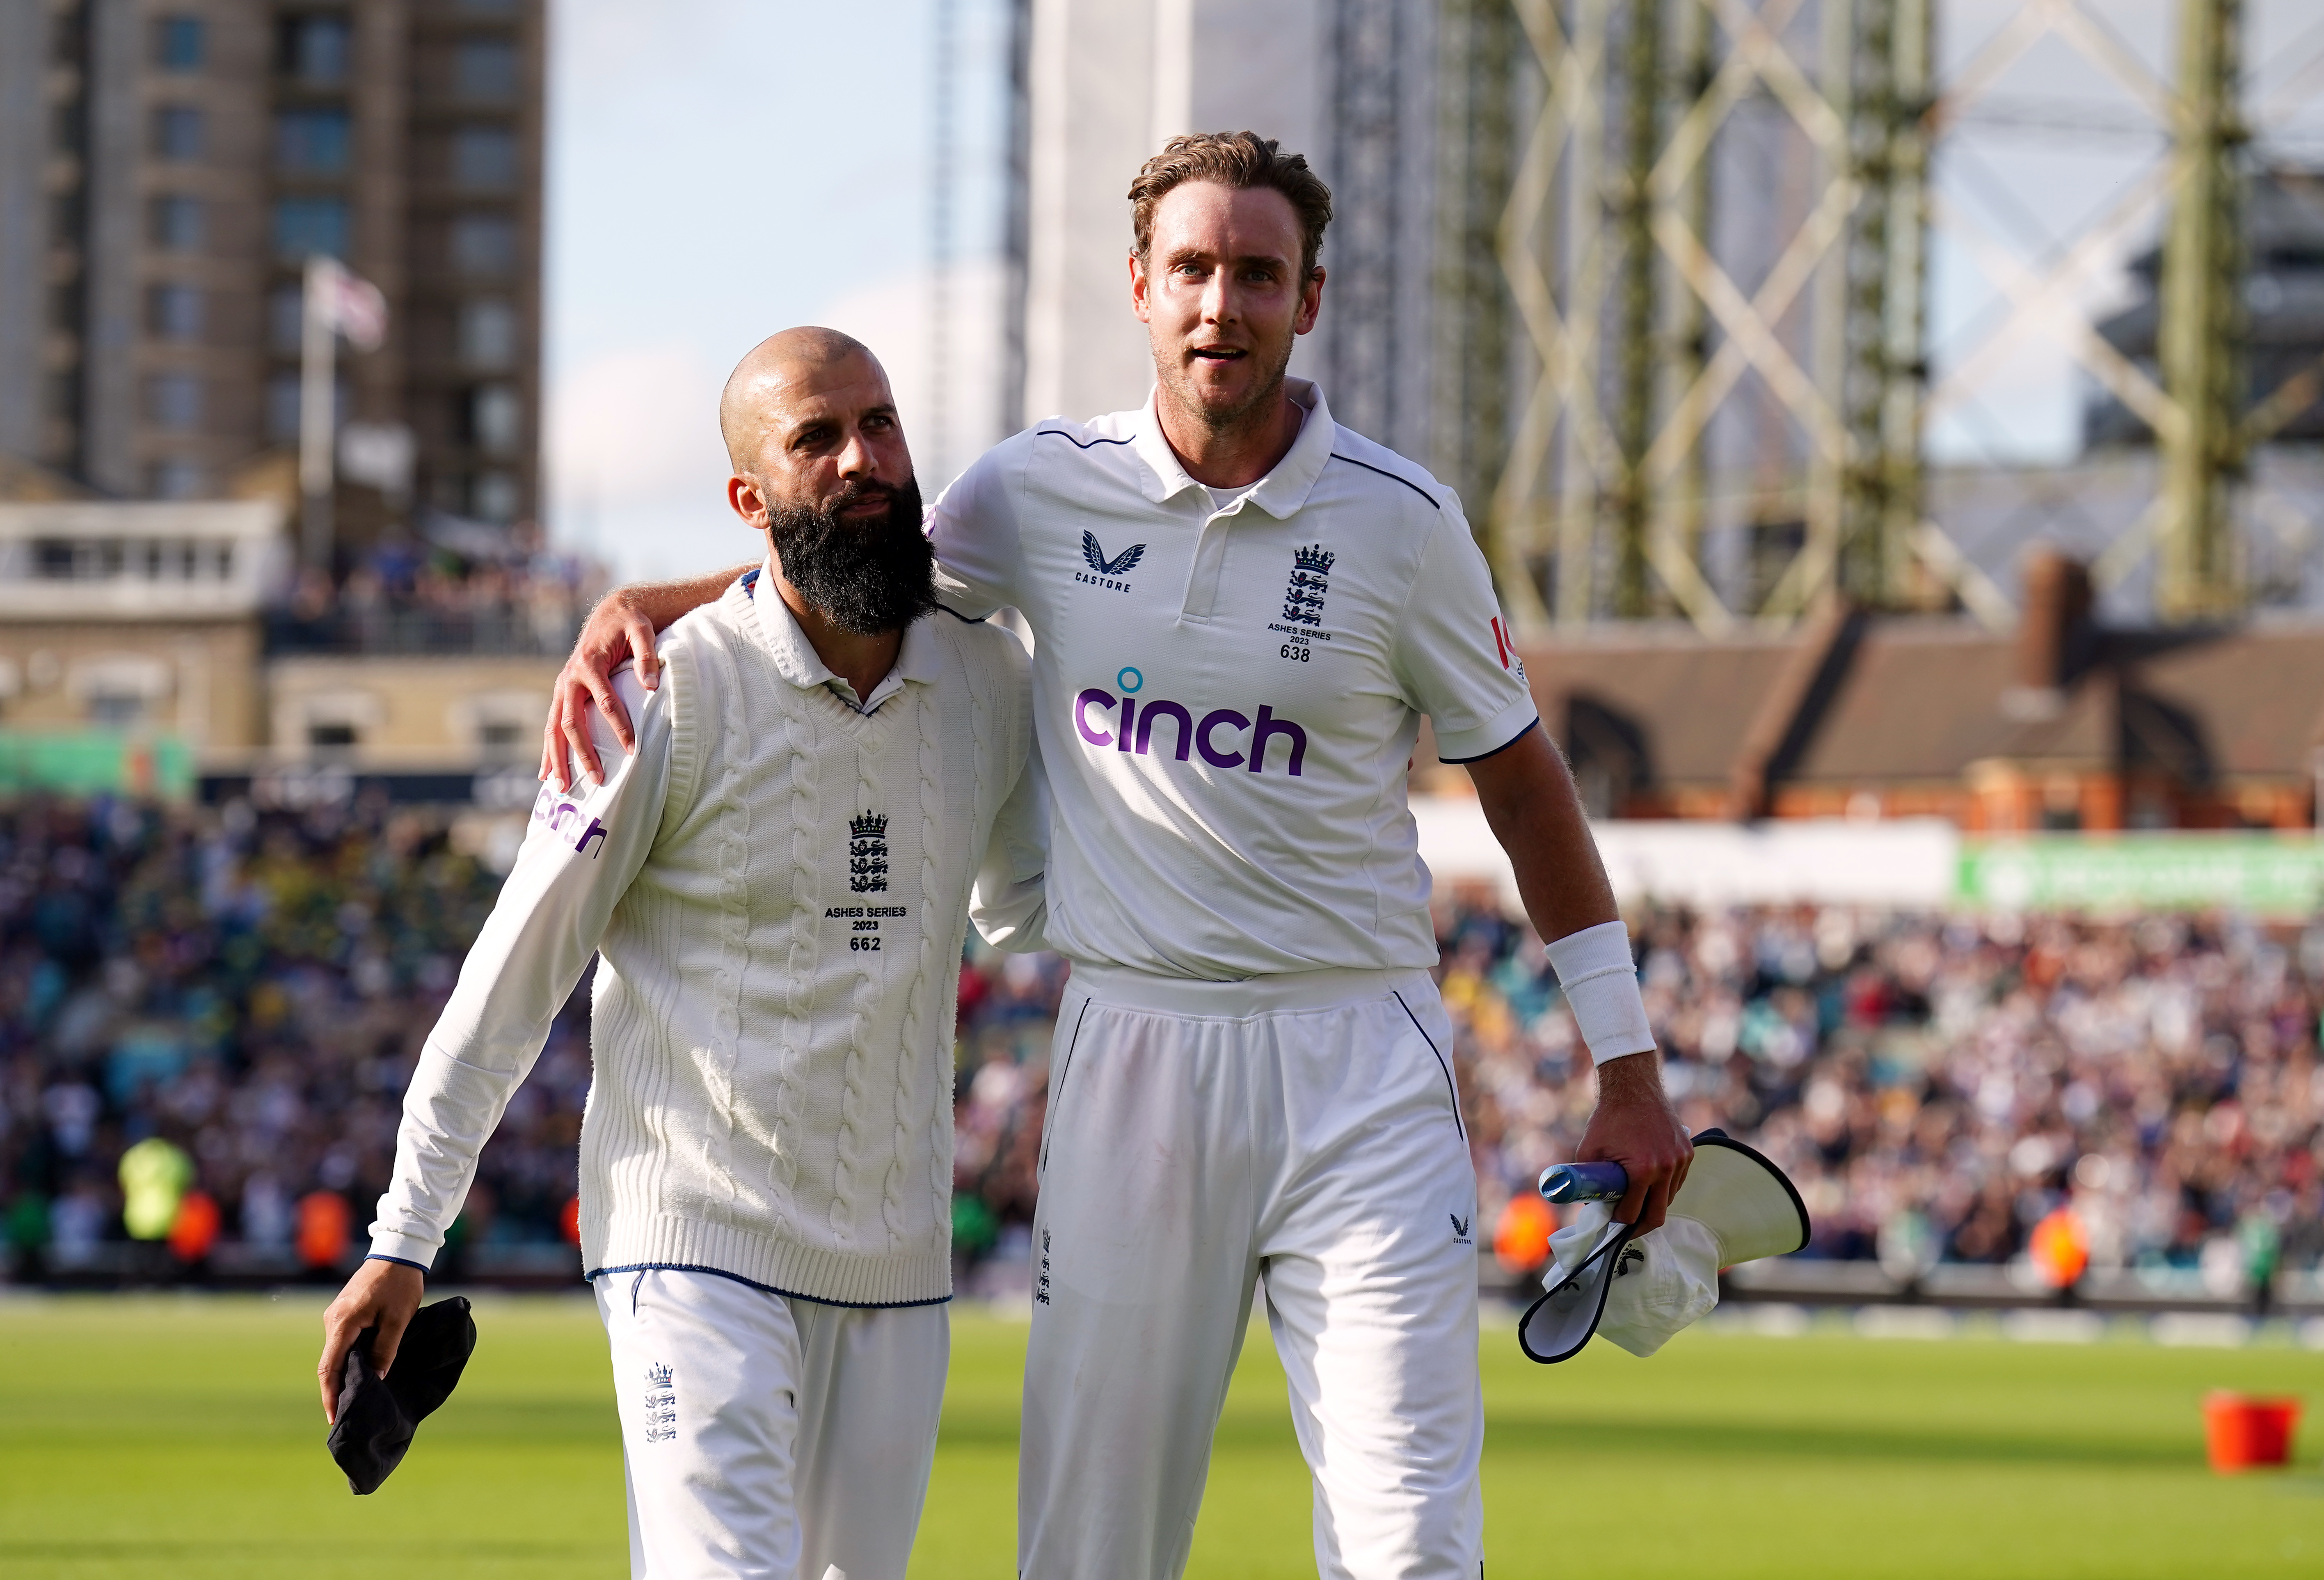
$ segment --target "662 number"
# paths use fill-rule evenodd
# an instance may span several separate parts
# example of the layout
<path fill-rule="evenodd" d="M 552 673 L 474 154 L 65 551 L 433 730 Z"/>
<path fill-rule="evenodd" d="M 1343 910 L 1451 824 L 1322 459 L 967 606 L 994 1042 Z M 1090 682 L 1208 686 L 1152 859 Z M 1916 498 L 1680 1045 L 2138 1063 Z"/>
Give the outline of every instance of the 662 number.
<path fill-rule="evenodd" d="M 1311 661 L 1312 651 L 1308 646 L 1286 643 L 1280 648 L 1280 656 L 1286 659 L 1304 662 Z"/>
<path fill-rule="evenodd" d="M 851 950 L 862 952 L 868 951 L 874 952 L 881 950 L 881 938 L 876 936 L 854 936 L 850 938 Z"/>

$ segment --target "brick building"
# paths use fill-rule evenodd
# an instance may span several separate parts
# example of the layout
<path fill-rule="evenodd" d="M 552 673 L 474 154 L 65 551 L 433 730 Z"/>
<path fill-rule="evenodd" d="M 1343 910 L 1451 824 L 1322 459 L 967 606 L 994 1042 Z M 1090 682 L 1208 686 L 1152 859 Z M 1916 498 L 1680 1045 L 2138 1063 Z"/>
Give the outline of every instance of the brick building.
<path fill-rule="evenodd" d="M 252 493 L 251 470 L 296 441 L 300 270 L 309 253 L 335 255 L 385 292 L 393 324 L 386 346 L 340 360 L 340 419 L 410 430 L 418 504 L 487 522 L 508 522 L 537 513 L 543 5 L 530 0 L 0 0 L 0 472 L 21 478 L 32 470 L 114 498 L 204 499 Z M 346 499 L 341 519 L 355 530 L 384 519 L 377 500 Z"/>
<path fill-rule="evenodd" d="M 2094 618 L 2088 576 L 2078 563 L 2044 552 L 2027 562 L 2025 614 L 2015 633 L 1999 634 L 1962 618 L 1832 613 L 1790 633 L 1713 642 L 1661 626 L 1609 627 L 1523 651 L 1545 724 L 1566 753 L 1592 815 L 1624 818 L 1947 818 L 1971 833 L 2158 828 L 2299 828 L 2313 826 L 2324 735 L 2324 625 L 2307 618 L 2172 631 L 2108 629 Z M 1424 749 L 1419 788 L 1460 791 L 1466 777 L 1443 769 Z"/>

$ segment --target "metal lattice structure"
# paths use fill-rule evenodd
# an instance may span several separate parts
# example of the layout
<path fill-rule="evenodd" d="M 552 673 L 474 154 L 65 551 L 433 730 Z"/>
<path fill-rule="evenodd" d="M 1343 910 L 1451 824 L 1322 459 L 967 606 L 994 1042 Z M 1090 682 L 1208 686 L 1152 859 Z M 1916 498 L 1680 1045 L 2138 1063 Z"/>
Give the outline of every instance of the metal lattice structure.
<path fill-rule="evenodd" d="M 1512 619 L 1521 626 L 1537 626 L 1543 618 L 1539 594 L 1515 536 L 1479 505 L 1492 499 L 1507 463 L 1516 367 L 1510 348 L 1515 328 L 1511 291 L 1499 258 L 1499 227 L 1513 177 L 1522 34 L 1507 0 L 1440 0 L 1437 20 L 1438 103 L 1430 457 L 1432 469 L 1468 502 Z"/>
<path fill-rule="evenodd" d="M 2292 514 L 2243 485 L 2250 448 L 2314 402 L 2324 369 L 2311 369 L 2246 408 L 2240 363 L 2243 0 L 2180 0 L 2173 80 L 2148 67 L 2089 0 L 2028 0 L 1940 80 L 1935 45 L 1941 0 L 1443 0 L 1437 467 L 1474 501 L 1492 477 L 1482 528 L 1510 615 L 1523 627 L 1677 613 L 1712 633 L 1748 621 L 1783 624 L 1836 602 L 1895 609 L 1957 604 L 1997 626 L 2015 610 L 1927 504 L 1921 437 L 1932 414 L 1971 400 L 2030 334 L 2046 337 L 2154 435 L 2161 477 L 2148 508 L 2098 559 L 2102 587 L 2153 559 L 2156 611 L 2168 619 L 2216 618 L 2243 603 L 2236 513 Z M 2046 255 L 2024 256 L 1971 213 L 1932 196 L 1931 160 L 1948 132 L 1988 111 L 1995 84 L 2038 43 L 2064 46 L 2144 115 L 2163 151 L 2107 208 Z M 2098 334 L 2080 303 L 2098 269 L 2116 266 L 2136 231 L 2163 226 L 2161 356 L 2144 367 Z M 1926 273 L 1934 234 L 1972 260 L 2004 301 L 1932 377 Z M 1476 270 L 1479 200 L 1512 152 L 1493 244 L 1499 280 Z M 1521 328 L 1518 366 L 1496 362 L 1483 340 L 1504 312 Z M 1515 391 L 1498 471 L 1475 432 Z M 1726 530 L 1728 561 L 1712 564 L 1705 531 Z M 2292 97 L 2311 93 L 2319 71 L 2295 74 Z"/>

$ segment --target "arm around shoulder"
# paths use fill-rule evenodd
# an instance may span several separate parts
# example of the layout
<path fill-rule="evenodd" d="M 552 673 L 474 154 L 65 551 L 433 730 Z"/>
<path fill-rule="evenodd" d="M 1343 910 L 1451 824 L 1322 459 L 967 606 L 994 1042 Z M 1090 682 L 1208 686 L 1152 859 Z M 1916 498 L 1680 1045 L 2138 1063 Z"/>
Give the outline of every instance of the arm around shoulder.
<path fill-rule="evenodd" d="M 633 661 L 641 688 L 652 692 L 660 681 L 655 636 L 696 607 L 716 600 L 729 585 L 752 567 L 748 564 L 688 579 L 619 587 L 600 600 L 584 624 L 572 651 L 553 684 L 549 713 L 544 727 L 542 760 L 538 776 L 567 792 L 579 777 L 602 781 L 604 772 L 591 717 L 602 718 L 624 751 L 636 744 L 631 713 L 613 687 L 614 671 Z"/>
<path fill-rule="evenodd" d="M 1016 954 L 1046 950 L 1046 866 L 1050 831 L 1049 795 L 1031 714 L 1028 661 L 1015 634 L 993 626 L 979 636 L 988 645 L 998 673 L 992 683 L 1006 691 L 1008 705 L 1001 750 L 1014 781 L 995 818 L 976 873 L 971 901 L 971 919 L 982 938 L 995 947 Z"/>

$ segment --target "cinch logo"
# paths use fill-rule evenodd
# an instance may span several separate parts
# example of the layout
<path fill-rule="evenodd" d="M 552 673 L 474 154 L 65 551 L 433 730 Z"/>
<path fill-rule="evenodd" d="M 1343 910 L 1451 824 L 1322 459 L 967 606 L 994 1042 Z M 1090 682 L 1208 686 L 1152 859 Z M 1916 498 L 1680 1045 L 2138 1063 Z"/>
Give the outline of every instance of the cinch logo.
<path fill-rule="evenodd" d="M 1175 727 L 1166 739 L 1176 761 L 1186 762 L 1193 751 L 1213 766 L 1223 769 L 1244 767 L 1253 773 L 1263 772 L 1268 747 L 1278 736 L 1288 743 L 1287 772 L 1300 777 L 1308 740 L 1305 731 L 1294 721 L 1276 716 L 1268 705 L 1259 707 L 1256 720 L 1231 708 L 1213 709 L 1196 721 L 1187 707 L 1172 700 L 1117 697 L 1099 688 L 1081 690 L 1073 706 L 1074 722 L 1082 739 L 1093 747 L 1111 747 L 1123 753 L 1149 754 L 1157 721 L 1167 721 Z M 1110 731 L 1096 722 L 1096 714 L 1115 713 Z M 1230 749 L 1243 732 L 1250 732 L 1248 750 Z"/>
<path fill-rule="evenodd" d="M 585 812 L 576 803 L 559 799 L 545 785 L 535 803 L 531 821 L 544 824 L 571 845 L 577 854 L 587 854 L 595 860 L 600 850 L 607 830 L 602 821 L 591 816 L 584 826 Z"/>

